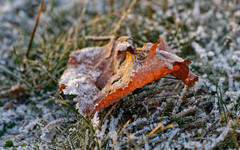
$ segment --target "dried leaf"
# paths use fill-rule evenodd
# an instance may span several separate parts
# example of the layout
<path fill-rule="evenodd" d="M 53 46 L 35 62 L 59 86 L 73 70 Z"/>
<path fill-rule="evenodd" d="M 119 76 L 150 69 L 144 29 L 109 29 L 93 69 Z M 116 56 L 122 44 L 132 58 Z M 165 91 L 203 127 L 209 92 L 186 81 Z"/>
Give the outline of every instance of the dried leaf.
<path fill-rule="evenodd" d="M 102 47 L 91 47 L 72 52 L 70 58 L 67 70 L 63 74 L 59 82 L 60 86 L 60 93 L 62 90 L 64 94 L 77 95 L 74 99 L 77 103 L 76 107 L 81 114 L 90 114 L 110 105 L 130 93 L 136 89 L 156 80 L 169 74 L 170 74 L 182 80 L 186 85 L 191 86 L 198 80 L 198 77 L 189 70 L 188 66 L 191 62 L 183 59 L 174 54 L 170 47 L 162 40 L 159 40 L 156 44 L 148 43 L 141 48 L 135 48 L 130 44 L 128 43 L 129 37 L 124 36 L 116 40 L 113 37 L 108 44 Z"/>
<path fill-rule="evenodd" d="M 11 87 L 10 95 L 13 97 L 16 97 L 24 93 L 25 89 L 25 88 L 21 83 L 20 85 L 19 83 Z"/>

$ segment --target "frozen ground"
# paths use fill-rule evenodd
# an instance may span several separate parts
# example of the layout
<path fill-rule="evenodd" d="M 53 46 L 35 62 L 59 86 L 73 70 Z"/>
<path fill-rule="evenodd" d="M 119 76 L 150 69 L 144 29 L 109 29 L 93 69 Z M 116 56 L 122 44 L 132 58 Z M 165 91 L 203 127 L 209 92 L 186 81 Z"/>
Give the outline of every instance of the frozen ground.
<path fill-rule="evenodd" d="M 192 61 L 191 70 L 201 78 L 192 88 L 186 88 L 180 81 L 170 78 L 164 78 L 137 90 L 127 97 L 120 101 L 110 115 L 104 118 L 109 109 L 96 114 L 93 118 L 85 118 L 72 112 L 72 109 L 54 101 L 58 99 L 57 87 L 45 88 L 44 75 L 40 74 L 31 83 L 26 81 L 23 75 L 22 66 L 17 57 L 22 61 L 30 36 L 40 4 L 40 0 L 0 0 L 0 149 L 13 148 L 19 149 L 48 148 L 69 148 L 74 149 L 78 147 L 85 149 L 89 147 L 102 148 L 133 148 L 156 149 L 163 148 L 172 149 L 176 148 L 199 149 L 211 149 L 215 148 L 226 149 L 238 149 L 240 144 L 240 58 L 240 5 L 239 1 L 211 0 L 204 0 L 200 1 L 188 0 L 178 1 L 170 0 L 166 3 L 161 0 L 150 1 L 144 0 L 138 1 L 131 11 L 127 11 L 128 1 L 119 1 L 114 3 L 112 9 L 110 1 L 90 1 L 87 9 L 80 21 L 76 21 L 81 14 L 86 1 L 68 0 L 48 0 L 45 4 L 45 9 L 41 17 L 40 23 L 35 36 L 32 52 L 34 58 L 39 59 L 47 48 L 51 49 L 52 38 L 64 35 L 77 35 L 80 45 L 74 46 L 69 51 L 90 45 L 84 39 L 85 35 L 103 35 L 114 34 L 131 36 L 139 40 L 138 44 L 150 41 L 155 43 L 158 38 L 163 38 L 183 58 Z M 10 96 L 11 88 L 18 83 L 28 85 L 27 90 L 15 96 Z M 57 81 L 62 72 L 62 69 L 56 76 L 52 77 L 50 71 L 45 74 L 50 74 L 47 81 L 57 85 Z M 160 122 L 164 123 L 159 130 L 149 136 L 149 134 Z M 29 78 L 35 78 L 34 70 L 26 73 Z M 69 97 L 64 98 L 69 105 L 75 106 Z M 74 45 L 76 37 L 65 41 Z M 45 73 L 44 71 L 48 66 L 42 65 L 41 72 Z M 67 57 L 62 66 L 63 70 L 67 63 Z M 60 49 L 65 46 L 52 46 L 56 49 Z M 51 58 L 57 57 L 55 53 Z M 50 64 L 54 60 L 49 59 Z M 117 12 L 108 13 L 112 10 Z M 81 26 L 72 26 L 78 24 Z"/>

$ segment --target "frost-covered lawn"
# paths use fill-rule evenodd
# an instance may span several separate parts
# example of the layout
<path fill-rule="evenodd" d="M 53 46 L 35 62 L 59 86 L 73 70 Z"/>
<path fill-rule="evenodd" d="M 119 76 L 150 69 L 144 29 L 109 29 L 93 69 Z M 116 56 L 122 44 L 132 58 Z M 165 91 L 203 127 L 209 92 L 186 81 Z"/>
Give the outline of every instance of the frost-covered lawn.
<path fill-rule="evenodd" d="M 31 149 L 35 148 L 46 149 L 90 149 L 115 149 L 119 148 L 168 149 L 238 149 L 240 145 L 240 22 L 240 3 L 236 0 L 183 0 L 179 1 L 169 0 L 155 0 L 151 1 L 143 0 L 136 1 L 60 0 L 46 0 L 44 9 L 34 39 L 29 58 L 24 57 L 41 0 L 5 0 L 0 2 L 0 149 L 12 148 L 21 149 Z M 68 57 L 71 51 L 90 46 L 104 45 L 104 42 L 92 42 L 84 40 L 87 35 L 101 36 L 106 35 L 126 35 L 138 40 L 134 42 L 138 47 L 147 42 L 156 42 L 158 38 L 163 38 L 178 55 L 185 59 L 192 61 L 191 70 L 199 76 L 199 81 L 191 88 L 185 87 L 182 82 L 169 76 L 165 77 L 134 91 L 134 92 L 117 103 L 90 117 L 81 116 L 75 109 L 74 97 L 58 95 L 58 81 L 62 73 L 66 68 Z M 17 93 L 15 89 L 20 89 Z"/>

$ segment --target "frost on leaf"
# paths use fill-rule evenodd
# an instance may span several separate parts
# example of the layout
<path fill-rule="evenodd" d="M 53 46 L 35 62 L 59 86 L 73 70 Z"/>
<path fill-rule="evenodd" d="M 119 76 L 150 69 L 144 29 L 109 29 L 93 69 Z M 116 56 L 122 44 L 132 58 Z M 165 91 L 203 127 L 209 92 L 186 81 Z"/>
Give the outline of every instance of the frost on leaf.
<path fill-rule="evenodd" d="M 176 55 L 172 50 L 163 40 L 159 40 L 158 43 L 153 44 L 151 43 L 146 43 L 142 48 L 133 48 L 133 46 L 127 42 L 130 38 L 125 36 L 115 40 L 113 37 L 108 44 L 102 47 L 90 47 L 75 51 L 71 53 L 67 69 L 63 74 L 59 81 L 60 91 L 67 95 L 77 95 L 74 99 L 77 103 L 76 107 L 81 114 L 90 114 L 110 105 L 130 93 L 136 89 L 156 80 L 169 74 L 170 74 L 183 81 L 186 85 L 191 86 L 198 80 L 198 77 L 189 70 L 188 66 L 191 62 L 187 60 L 184 60 Z"/>

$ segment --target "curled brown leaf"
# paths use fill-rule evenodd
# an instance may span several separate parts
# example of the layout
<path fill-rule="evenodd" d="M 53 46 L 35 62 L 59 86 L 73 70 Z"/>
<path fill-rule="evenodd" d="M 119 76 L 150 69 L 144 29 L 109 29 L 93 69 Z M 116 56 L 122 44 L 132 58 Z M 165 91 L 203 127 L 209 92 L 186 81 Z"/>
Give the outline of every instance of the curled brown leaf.
<path fill-rule="evenodd" d="M 64 94 L 77 95 L 74 99 L 77 103 L 77 108 L 81 114 L 90 114 L 102 109 L 121 99 L 123 97 L 127 95 L 136 89 L 156 80 L 169 74 L 170 74 L 183 81 L 186 85 L 191 86 L 198 80 L 198 77 L 189 70 L 188 66 L 191 62 L 187 60 L 184 60 L 176 55 L 168 45 L 163 40 L 159 40 L 156 44 L 148 43 L 140 48 L 135 48 L 128 42 L 129 38 L 125 36 L 115 40 L 113 37 L 108 44 L 102 47 L 93 47 L 82 49 L 71 53 L 68 67 L 62 76 L 59 83 L 61 85 L 59 90 L 64 92 Z"/>

